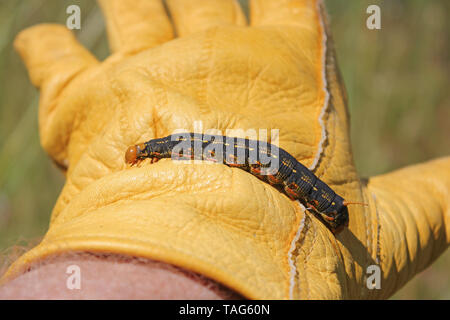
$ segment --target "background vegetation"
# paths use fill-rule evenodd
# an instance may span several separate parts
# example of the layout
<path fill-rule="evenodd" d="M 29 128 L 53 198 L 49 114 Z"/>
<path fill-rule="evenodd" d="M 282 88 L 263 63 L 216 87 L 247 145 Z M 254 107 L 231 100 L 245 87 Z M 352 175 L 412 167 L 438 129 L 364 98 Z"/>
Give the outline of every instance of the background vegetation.
<path fill-rule="evenodd" d="M 352 130 L 352 139 L 356 164 L 362 176 L 370 176 L 383 173 L 411 164 L 450 154 L 450 0 L 327 0 L 327 4 L 340 65 L 349 96 Z M 25 69 L 18 56 L 12 49 L 12 41 L 19 31 L 29 26 L 43 22 L 65 23 L 67 5 L 78 4 L 82 10 L 82 29 L 77 33 L 78 39 L 101 60 L 109 54 L 102 15 L 93 0 L 35 0 L 31 1 L 1 0 L 0 7 L 0 251 L 10 252 L 13 245 L 29 244 L 42 236 L 46 231 L 51 210 L 62 187 L 64 179 L 40 147 L 37 124 L 38 92 L 29 82 Z M 399 299 L 450 299 L 450 249 L 435 264 L 417 276 L 393 297 Z M 365 27 L 366 9 L 371 4 L 378 4 L 382 11 L 382 30 L 369 30 Z M 247 8 L 246 0 L 242 0 L 243 6 Z M 4 266 L 9 261 L 0 261 Z"/>

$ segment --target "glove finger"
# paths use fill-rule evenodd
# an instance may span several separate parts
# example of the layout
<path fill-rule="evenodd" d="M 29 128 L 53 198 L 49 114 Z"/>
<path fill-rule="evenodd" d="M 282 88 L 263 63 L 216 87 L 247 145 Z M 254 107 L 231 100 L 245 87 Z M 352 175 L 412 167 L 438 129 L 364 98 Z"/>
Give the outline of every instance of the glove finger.
<path fill-rule="evenodd" d="M 267 25 L 293 25 L 305 27 L 309 27 L 313 30 L 315 30 L 317 23 L 317 8 L 321 1 L 293 0 L 250 0 L 250 18 L 252 26 Z"/>
<path fill-rule="evenodd" d="M 114 53 L 119 51 L 129 53 L 137 52 L 147 48 L 153 47 L 170 40 L 174 37 L 172 27 L 161 0 L 98 0 L 106 20 L 107 30 L 111 49 Z"/>
<path fill-rule="evenodd" d="M 377 290 L 377 298 L 387 298 L 400 288 L 416 274 L 424 269 L 434 261 L 450 244 L 450 211 L 449 207 L 450 199 L 450 157 L 448 157 L 409 167 L 387 174 L 371 178 L 368 183 L 367 190 L 368 197 L 375 204 L 378 228 L 373 228 L 378 232 L 373 232 L 373 241 L 378 247 L 374 250 L 377 254 L 377 260 L 382 272 L 381 290 Z"/>
<path fill-rule="evenodd" d="M 67 81 L 80 72 L 98 63 L 95 57 L 90 54 L 75 38 L 72 32 L 62 25 L 42 24 L 27 29 L 19 33 L 14 42 L 14 46 L 20 55 L 26 66 L 32 83 L 37 87 L 41 87 L 46 82 L 57 82 L 67 84 Z"/>
<path fill-rule="evenodd" d="M 171 13 L 173 21 L 177 31 L 178 36 L 184 36 L 193 33 L 205 30 L 211 27 L 219 25 L 231 25 L 246 26 L 246 20 L 238 2 L 235 0 L 218 0 L 214 1 L 208 0 L 198 0 L 194 1 L 190 0 L 168 0 L 167 3 Z"/>
<path fill-rule="evenodd" d="M 72 83 L 88 70 L 92 69 L 99 64 L 95 57 L 88 52 L 75 38 L 71 31 L 62 25 L 50 24 L 41 24 L 22 31 L 15 39 L 14 46 L 22 58 L 28 70 L 31 81 L 35 86 L 40 88 L 39 124 L 41 143 L 50 154 L 62 154 L 66 144 L 61 143 L 59 138 L 66 136 L 67 130 L 58 130 L 56 135 L 51 132 L 55 124 L 65 124 L 60 117 L 55 117 L 55 113 L 66 114 L 65 119 L 74 119 L 67 114 L 73 114 L 68 112 L 66 106 L 61 109 L 58 100 Z M 56 160 L 59 165 L 64 166 L 63 156 Z M 76 112 L 78 108 L 71 110 Z"/>

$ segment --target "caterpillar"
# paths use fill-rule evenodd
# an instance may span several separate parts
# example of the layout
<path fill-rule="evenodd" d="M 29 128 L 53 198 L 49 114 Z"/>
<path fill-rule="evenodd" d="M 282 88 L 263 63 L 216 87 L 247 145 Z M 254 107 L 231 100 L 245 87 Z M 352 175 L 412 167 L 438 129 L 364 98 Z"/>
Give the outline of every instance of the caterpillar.
<path fill-rule="evenodd" d="M 292 200 L 299 200 L 321 220 L 330 230 L 335 235 L 342 231 L 349 224 L 349 216 L 347 206 L 351 204 L 366 204 L 346 201 L 302 164 L 286 151 L 270 143 L 254 140 L 224 136 L 211 135 L 196 133 L 178 133 L 163 138 L 153 139 L 147 142 L 131 146 L 127 150 L 125 154 L 125 160 L 127 164 L 134 165 L 146 158 L 150 158 L 154 162 L 164 158 L 171 158 L 175 160 L 181 160 L 194 159 L 219 162 L 231 167 L 235 167 L 245 170 L 282 191 Z"/>

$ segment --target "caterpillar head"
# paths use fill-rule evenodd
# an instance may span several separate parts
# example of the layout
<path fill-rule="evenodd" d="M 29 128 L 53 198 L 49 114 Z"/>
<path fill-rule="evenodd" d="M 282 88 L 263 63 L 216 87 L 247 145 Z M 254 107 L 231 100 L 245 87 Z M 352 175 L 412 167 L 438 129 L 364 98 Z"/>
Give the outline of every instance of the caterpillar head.
<path fill-rule="evenodd" d="M 125 156 L 125 161 L 127 164 L 134 165 L 147 156 L 145 144 L 137 144 L 139 145 L 130 146 L 127 150 Z"/>

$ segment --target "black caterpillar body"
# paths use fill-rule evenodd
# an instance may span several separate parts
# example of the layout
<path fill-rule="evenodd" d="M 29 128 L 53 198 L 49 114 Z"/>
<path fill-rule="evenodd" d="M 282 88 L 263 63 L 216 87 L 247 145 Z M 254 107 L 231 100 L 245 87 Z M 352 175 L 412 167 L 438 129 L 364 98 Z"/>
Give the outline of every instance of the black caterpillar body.
<path fill-rule="evenodd" d="M 220 162 L 231 167 L 236 167 L 245 170 L 276 187 L 283 190 L 291 199 L 301 201 L 306 207 L 311 209 L 334 234 L 339 233 L 349 222 L 347 203 L 343 198 L 335 193 L 332 189 L 286 151 L 272 144 L 265 142 L 240 138 L 192 133 L 178 133 L 164 138 L 154 139 L 147 142 L 129 147 L 126 153 L 126 163 L 134 164 L 146 158 L 157 160 L 164 158 L 170 158 L 177 160 L 195 159 Z"/>

